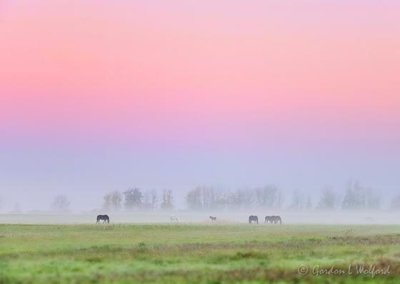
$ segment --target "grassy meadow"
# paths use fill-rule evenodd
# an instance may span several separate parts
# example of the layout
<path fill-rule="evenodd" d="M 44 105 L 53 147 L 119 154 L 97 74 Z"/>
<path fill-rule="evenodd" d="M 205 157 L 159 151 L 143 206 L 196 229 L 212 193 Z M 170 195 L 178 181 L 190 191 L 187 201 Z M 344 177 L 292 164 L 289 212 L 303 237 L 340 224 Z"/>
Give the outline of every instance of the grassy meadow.
<path fill-rule="evenodd" d="M 289 225 L 207 224 L 154 224 L 132 225 L 128 224 L 92 225 L 10 225 L 0 225 L 0 283 L 258 283 L 399 283 L 400 275 L 400 225 Z"/>

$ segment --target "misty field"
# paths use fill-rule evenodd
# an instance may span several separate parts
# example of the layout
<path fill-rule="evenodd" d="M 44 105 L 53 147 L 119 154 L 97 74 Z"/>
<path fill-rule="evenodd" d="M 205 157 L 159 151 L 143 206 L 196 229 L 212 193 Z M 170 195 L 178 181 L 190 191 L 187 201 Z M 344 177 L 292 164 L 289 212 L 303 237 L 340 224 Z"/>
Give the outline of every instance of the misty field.
<path fill-rule="evenodd" d="M 397 283 L 400 276 L 400 226 L 382 225 L 371 226 L 343 225 L 244 225 L 200 224 L 102 225 L 0 225 L 0 283 L 96 283 L 100 282 L 131 283 L 261 283 L 278 282 L 289 283 Z"/>

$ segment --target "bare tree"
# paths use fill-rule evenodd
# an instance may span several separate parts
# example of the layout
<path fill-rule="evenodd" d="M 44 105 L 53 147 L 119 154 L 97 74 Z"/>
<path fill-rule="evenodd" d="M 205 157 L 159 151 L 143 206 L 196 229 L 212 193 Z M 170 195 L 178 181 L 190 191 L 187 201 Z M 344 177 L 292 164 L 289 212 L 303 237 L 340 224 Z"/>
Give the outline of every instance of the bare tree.
<path fill-rule="evenodd" d="M 130 189 L 129 189 L 123 193 L 125 198 L 125 204 L 124 204 L 126 209 L 137 209 L 141 208 L 143 204 L 142 200 L 143 198 L 143 194 L 140 189 L 136 188 L 132 188 Z"/>
<path fill-rule="evenodd" d="M 157 207 L 158 199 L 157 195 L 157 191 L 156 190 L 152 190 L 151 193 L 151 207 L 152 209 L 156 209 Z"/>
<path fill-rule="evenodd" d="M 196 210 L 202 209 L 202 200 L 201 193 L 202 195 L 201 188 L 197 187 L 197 188 L 191 190 L 187 193 L 186 198 L 186 202 L 188 206 L 189 209 Z"/>
<path fill-rule="evenodd" d="M 163 193 L 161 205 L 160 204 L 161 209 L 168 210 L 174 209 L 173 208 L 173 192 L 170 190 L 164 190 Z"/>
<path fill-rule="evenodd" d="M 292 197 L 292 201 L 289 207 L 289 209 L 300 210 L 305 208 L 306 206 L 306 202 L 307 202 L 303 194 L 300 192 L 296 190 L 295 192 L 294 190 Z"/>
<path fill-rule="evenodd" d="M 226 208 L 235 209 L 256 207 L 265 208 L 280 208 L 282 204 L 283 200 L 282 192 L 275 186 L 270 186 L 253 189 L 239 189 L 232 191 L 226 191 L 216 190 L 211 187 L 197 187 L 187 193 L 186 200 L 187 204 L 190 209 L 200 210 L 219 209 L 224 209 Z"/>
<path fill-rule="evenodd" d="M 217 209 L 224 209 L 228 207 L 229 205 L 229 193 L 225 191 L 216 191 L 214 197 L 214 203 L 213 207 Z"/>
<path fill-rule="evenodd" d="M 254 205 L 255 197 L 254 191 L 250 190 L 243 189 L 239 189 L 235 191 L 230 193 L 229 202 L 230 207 L 234 209 L 247 208 L 251 207 Z"/>
<path fill-rule="evenodd" d="M 350 182 L 347 187 L 345 195 L 342 204 L 342 209 L 378 209 L 380 206 L 380 202 L 381 200 L 379 196 L 375 194 L 372 189 L 364 187 L 358 182 Z"/>
<path fill-rule="evenodd" d="M 255 189 L 255 195 L 254 193 L 256 205 L 260 207 L 267 208 L 273 208 L 278 207 L 278 203 L 280 191 L 279 190 L 276 186 L 273 185 L 269 185 L 264 187 Z"/>
<path fill-rule="evenodd" d="M 331 188 L 327 187 L 323 189 L 320 199 L 317 206 L 318 209 L 326 209 L 330 210 L 335 208 L 337 201 L 338 198 L 337 197 L 335 193 Z"/>
<path fill-rule="evenodd" d="M 54 199 L 52 204 L 52 208 L 54 211 L 61 212 L 65 212 L 69 211 L 70 202 L 66 196 L 64 195 L 57 195 Z"/>
<path fill-rule="evenodd" d="M 186 196 L 186 202 L 189 208 L 192 209 L 198 210 L 215 208 L 217 205 L 217 197 L 215 192 L 213 188 L 204 186 L 202 187 L 197 187 L 194 189 L 188 192 Z"/>
<path fill-rule="evenodd" d="M 122 194 L 118 191 L 114 191 L 114 192 L 109 193 L 104 196 L 104 206 L 103 204 L 104 209 L 111 210 L 120 210 L 122 207 L 122 202 L 123 198 Z"/>
<path fill-rule="evenodd" d="M 155 190 L 145 190 L 143 194 L 143 203 L 142 208 L 149 209 L 153 210 L 157 208 L 158 197 L 157 196 L 157 191 Z"/>

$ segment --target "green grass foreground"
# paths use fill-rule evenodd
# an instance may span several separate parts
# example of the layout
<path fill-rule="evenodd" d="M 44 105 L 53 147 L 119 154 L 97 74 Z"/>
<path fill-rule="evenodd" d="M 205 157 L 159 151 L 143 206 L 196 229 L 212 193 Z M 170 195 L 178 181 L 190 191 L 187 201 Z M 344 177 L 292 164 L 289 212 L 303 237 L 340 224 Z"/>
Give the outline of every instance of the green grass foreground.
<path fill-rule="evenodd" d="M 371 226 L 275 225 L 176 225 L 0 225 L 0 283 L 171 283 L 336 283 L 399 283 L 400 275 L 400 226 Z M 365 269 L 362 274 L 358 269 L 363 265 Z"/>

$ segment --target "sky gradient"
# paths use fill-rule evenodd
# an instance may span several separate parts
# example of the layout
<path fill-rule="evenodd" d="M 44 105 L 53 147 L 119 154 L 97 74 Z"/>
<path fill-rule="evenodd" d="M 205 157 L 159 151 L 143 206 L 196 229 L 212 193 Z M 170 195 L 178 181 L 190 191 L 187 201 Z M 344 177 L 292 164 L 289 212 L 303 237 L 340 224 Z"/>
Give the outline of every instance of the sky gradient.
<path fill-rule="evenodd" d="M 237 0 L 199 1 L 66 1 L 0 1 L 0 193 L 16 192 L 59 191 L 80 192 L 124 189 L 130 186 L 188 188 L 197 184 L 214 184 L 228 186 L 256 185 L 274 183 L 290 189 L 313 191 L 324 185 L 343 186 L 350 179 L 357 179 L 372 186 L 393 192 L 399 189 L 400 147 L 400 5 L 398 1 L 241 1 Z"/>

